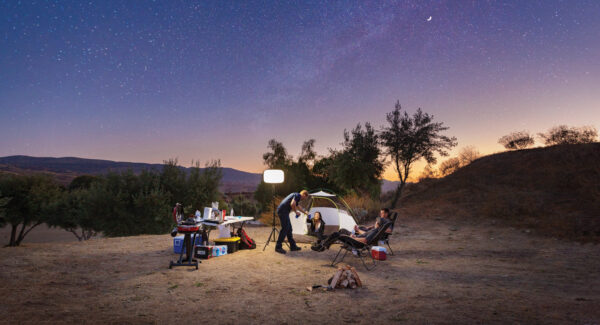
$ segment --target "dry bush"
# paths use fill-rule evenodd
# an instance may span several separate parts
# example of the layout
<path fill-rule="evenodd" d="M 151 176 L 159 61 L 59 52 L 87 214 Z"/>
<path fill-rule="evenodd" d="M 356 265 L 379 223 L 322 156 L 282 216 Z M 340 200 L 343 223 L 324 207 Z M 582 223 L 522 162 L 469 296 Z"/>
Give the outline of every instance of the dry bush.
<path fill-rule="evenodd" d="M 499 139 L 498 143 L 499 143 L 509 150 L 525 149 L 526 148 L 533 145 L 535 142 L 534 138 L 530 135 L 528 131 L 521 131 L 517 132 L 514 132 L 504 136 Z"/>
<path fill-rule="evenodd" d="M 438 178 L 440 176 L 438 171 L 433 168 L 432 165 L 428 164 L 423 170 L 419 176 L 418 179 L 419 182 L 421 182 L 425 180 Z"/>
<path fill-rule="evenodd" d="M 342 197 L 352 210 L 359 223 L 363 223 L 375 219 L 378 215 L 379 211 L 382 207 L 381 200 L 374 200 L 368 196 L 361 196 L 354 194 Z"/>
<path fill-rule="evenodd" d="M 271 225 L 273 221 L 273 213 L 277 206 L 283 199 L 283 197 L 277 196 L 276 195 L 269 203 L 259 216 L 257 220 L 266 225 Z M 279 219 L 276 215 L 275 219 L 276 225 L 279 225 Z"/>
<path fill-rule="evenodd" d="M 591 143 L 596 141 L 598 134 L 597 130 L 593 126 L 573 127 L 569 127 L 565 125 L 559 125 L 550 129 L 545 133 L 539 133 L 538 135 L 547 146 L 553 145 L 566 144 Z"/>
<path fill-rule="evenodd" d="M 462 149 L 459 153 L 458 159 L 459 159 L 461 168 L 462 167 L 468 165 L 475 160 L 481 156 L 480 152 L 473 146 L 467 146 Z"/>
<path fill-rule="evenodd" d="M 440 165 L 439 169 L 439 173 L 441 176 L 445 176 L 449 175 L 453 173 L 461 167 L 460 161 L 459 158 L 454 157 L 444 161 Z"/>

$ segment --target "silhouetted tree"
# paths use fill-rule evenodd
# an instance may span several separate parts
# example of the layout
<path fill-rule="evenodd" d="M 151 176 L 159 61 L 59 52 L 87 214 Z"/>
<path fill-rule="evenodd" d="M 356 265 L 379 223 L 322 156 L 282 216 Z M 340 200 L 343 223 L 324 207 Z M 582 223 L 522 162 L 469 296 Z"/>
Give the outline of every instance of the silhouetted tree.
<path fill-rule="evenodd" d="M 276 141 L 275 139 L 271 139 L 268 143 L 268 148 L 272 151 L 263 154 L 263 161 L 265 165 L 269 168 L 274 169 L 281 169 L 287 166 L 291 163 L 292 158 L 287 154 L 287 151 L 281 142 Z"/>
<path fill-rule="evenodd" d="M 442 156 L 448 156 L 447 150 L 457 145 L 456 138 L 441 135 L 440 133 L 448 129 L 440 122 L 433 122 L 433 116 L 422 112 L 420 108 L 414 113 L 412 117 L 405 112 L 401 112 L 401 104 L 397 102 L 393 111 L 387 114 L 386 119 L 388 123 L 387 127 L 384 126 L 380 134 L 381 141 L 386 151 L 386 154 L 390 156 L 400 181 L 391 204 L 391 208 L 395 208 L 402 191 L 410 174 L 413 163 L 421 159 L 425 159 L 430 164 L 435 164 L 437 160 L 435 156 L 436 153 Z"/>
<path fill-rule="evenodd" d="M 500 138 L 498 143 L 502 145 L 509 150 L 513 150 L 524 149 L 534 144 L 534 138 L 530 135 L 528 131 L 520 131 L 516 132 L 513 132 Z"/>
<path fill-rule="evenodd" d="M 178 166 L 178 159 L 170 159 L 163 161 L 163 167 L 160 176 L 160 180 L 159 182 L 163 190 L 168 193 L 168 202 L 172 205 L 180 201 L 183 201 L 185 198 L 186 188 L 185 190 L 186 182 L 186 178 L 185 171 Z"/>
<path fill-rule="evenodd" d="M 306 141 L 305 141 L 302 146 L 301 153 L 298 159 L 298 162 L 304 163 L 308 165 L 309 165 L 309 167 L 313 165 L 316 157 L 316 153 L 314 150 L 315 139 L 311 139 Z"/>
<path fill-rule="evenodd" d="M 97 176 L 91 175 L 80 175 L 82 176 L 78 176 L 72 180 L 68 187 L 69 191 L 71 191 L 77 189 L 86 189 L 90 188 L 91 184 L 94 182 L 101 180 L 101 178 Z"/>
<path fill-rule="evenodd" d="M 11 200 L 5 203 L 5 215 L 3 218 L 4 222 L 10 224 L 11 230 L 10 240 L 7 246 L 19 246 L 30 231 L 57 214 L 58 208 L 57 202 L 62 194 L 63 190 L 50 176 L 38 175 L 21 176 L 15 175 L 4 175 L 0 176 L 0 192 Z"/>
<path fill-rule="evenodd" d="M 222 177 L 222 171 L 220 163 L 220 160 L 213 160 L 206 163 L 204 169 L 200 168 L 199 162 L 196 162 L 191 169 L 186 182 L 186 195 L 183 199 L 186 205 L 191 206 L 193 210 L 197 209 L 202 210 L 202 207 L 209 206 L 211 202 L 219 201 L 220 197 L 218 188 Z"/>
<path fill-rule="evenodd" d="M 384 162 L 381 158 L 381 150 L 379 147 L 378 136 L 373 128 L 369 123 L 365 123 L 364 131 L 360 123 L 351 131 L 344 130 L 344 136 L 343 149 L 340 151 L 332 151 L 331 156 L 330 174 L 334 183 L 339 187 L 360 195 L 368 195 L 372 198 L 378 198 L 381 191 L 381 182 L 380 178 L 383 171 Z"/>
<path fill-rule="evenodd" d="M 550 129 L 545 133 L 538 133 L 539 136 L 547 146 L 553 145 L 566 144 L 589 143 L 595 142 L 598 136 L 597 130 L 593 126 L 573 127 L 569 127 L 565 125 L 559 125 Z"/>

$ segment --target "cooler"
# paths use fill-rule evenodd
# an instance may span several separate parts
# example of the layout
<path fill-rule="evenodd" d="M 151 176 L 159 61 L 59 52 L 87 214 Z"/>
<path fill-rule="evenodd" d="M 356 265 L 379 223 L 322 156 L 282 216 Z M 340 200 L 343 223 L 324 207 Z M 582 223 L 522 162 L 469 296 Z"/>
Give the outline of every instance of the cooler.
<path fill-rule="evenodd" d="M 173 243 L 174 253 L 176 254 L 180 254 L 182 249 L 183 248 L 184 253 L 186 252 L 185 247 L 183 247 L 184 238 L 184 235 L 180 235 L 173 238 Z M 200 245 L 202 242 L 202 237 L 199 233 L 196 236 L 196 245 Z"/>
<path fill-rule="evenodd" d="M 373 258 L 376 260 L 386 260 L 387 251 L 385 247 L 379 246 L 373 246 L 371 249 L 371 253 Z"/>

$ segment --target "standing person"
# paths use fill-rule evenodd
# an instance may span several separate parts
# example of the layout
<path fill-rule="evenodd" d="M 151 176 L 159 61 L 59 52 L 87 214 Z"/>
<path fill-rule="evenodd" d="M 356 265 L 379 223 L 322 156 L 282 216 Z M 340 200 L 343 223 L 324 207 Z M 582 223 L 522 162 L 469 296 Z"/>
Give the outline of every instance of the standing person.
<path fill-rule="evenodd" d="M 292 233 L 292 228 L 289 215 L 292 210 L 296 213 L 297 217 L 301 213 L 307 214 L 309 213 L 299 206 L 299 202 L 309 197 L 309 191 L 303 190 L 299 193 L 295 192 L 290 194 L 284 199 L 282 201 L 277 208 L 276 212 L 280 219 L 281 229 L 279 236 L 276 243 L 275 251 L 282 254 L 286 254 L 286 251 L 282 247 L 283 240 L 287 236 L 291 251 L 298 251 L 302 249 L 297 246 Z"/>

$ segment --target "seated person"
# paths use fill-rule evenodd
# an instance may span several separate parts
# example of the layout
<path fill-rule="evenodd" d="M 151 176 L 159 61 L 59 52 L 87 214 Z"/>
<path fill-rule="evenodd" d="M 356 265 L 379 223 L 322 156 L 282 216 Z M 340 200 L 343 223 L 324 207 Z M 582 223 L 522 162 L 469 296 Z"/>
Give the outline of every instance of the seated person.
<path fill-rule="evenodd" d="M 317 211 L 318 212 L 315 212 L 313 217 L 310 221 L 309 234 L 318 238 L 318 240 L 322 240 L 324 237 L 324 231 L 325 223 L 322 219 L 321 213 Z"/>
<path fill-rule="evenodd" d="M 318 241 L 315 245 L 311 246 L 312 250 L 321 252 L 329 248 L 331 244 L 338 240 L 341 235 L 349 235 L 354 239 L 360 242 L 365 243 L 369 242 L 376 234 L 380 226 L 385 224 L 390 221 L 389 216 L 389 209 L 385 208 L 380 210 L 380 217 L 376 220 L 375 225 L 370 227 L 360 226 L 355 226 L 355 235 L 345 229 L 341 229 L 339 232 L 335 232 L 326 238 Z"/>
<path fill-rule="evenodd" d="M 390 216 L 390 212 L 388 208 L 384 208 L 380 210 L 380 216 L 377 218 L 374 226 L 360 226 L 356 225 L 354 229 L 356 234 L 361 234 L 366 232 L 374 228 L 378 228 L 379 226 L 385 224 L 383 223 L 391 222 Z M 391 227 L 386 230 L 387 233 L 391 233 L 393 230 Z"/>

